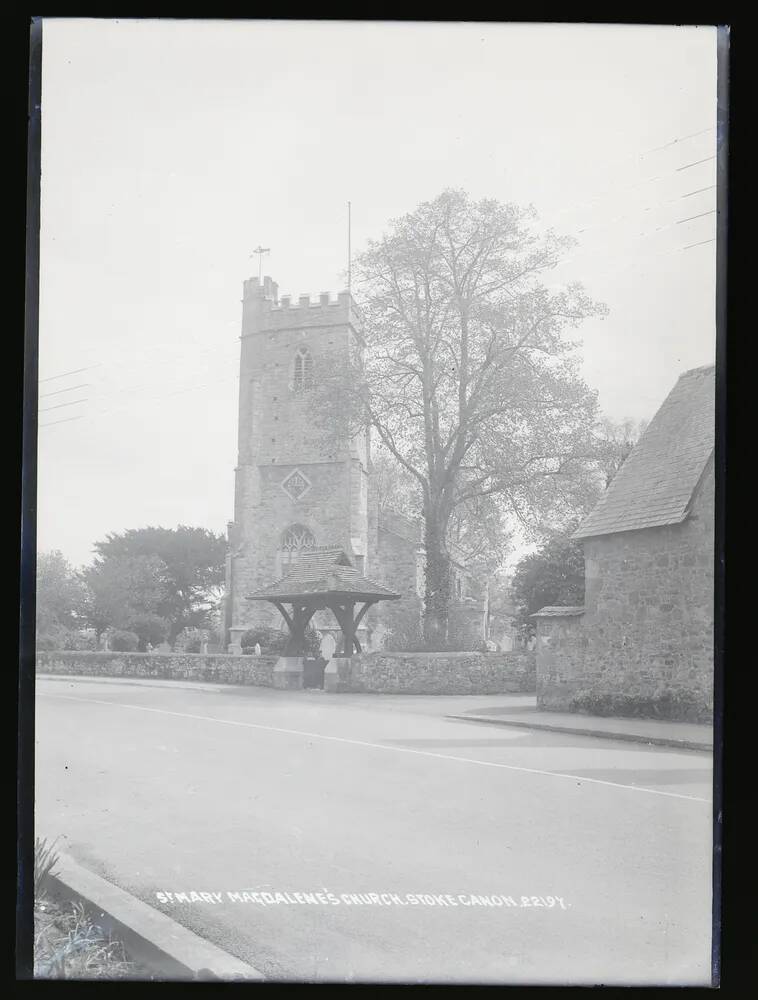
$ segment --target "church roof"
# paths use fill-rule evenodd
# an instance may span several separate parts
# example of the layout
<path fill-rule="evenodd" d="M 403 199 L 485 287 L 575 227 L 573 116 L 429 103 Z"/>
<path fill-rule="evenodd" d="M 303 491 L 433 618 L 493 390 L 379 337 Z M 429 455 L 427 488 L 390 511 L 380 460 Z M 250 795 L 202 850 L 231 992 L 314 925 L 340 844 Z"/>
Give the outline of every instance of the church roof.
<path fill-rule="evenodd" d="M 423 531 L 424 523 L 421 518 L 409 516 L 390 507 L 382 506 L 378 512 L 378 529 L 390 532 L 419 545 L 423 545 Z"/>
<path fill-rule="evenodd" d="M 680 523 L 688 516 L 692 500 L 714 448 L 715 438 L 715 366 L 704 366 L 682 374 L 599 502 L 572 537 L 576 539 Z"/>
<path fill-rule="evenodd" d="M 388 532 L 416 545 L 419 550 L 423 550 L 425 546 L 424 539 L 424 523 L 423 518 L 407 515 L 387 506 L 379 507 L 378 516 L 378 527 L 380 531 Z M 465 554 L 462 548 L 450 539 L 447 543 L 448 554 L 452 562 L 456 567 L 465 571 L 468 569 Z"/>
<path fill-rule="evenodd" d="M 270 600 L 289 601 L 318 596 L 337 598 L 343 597 L 349 600 L 386 600 L 399 599 L 400 595 L 363 576 L 355 569 L 346 553 L 339 547 L 319 547 L 307 552 L 302 552 L 293 570 L 281 579 L 247 596 L 248 600 Z"/>
<path fill-rule="evenodd" d="M 564 607 L 558 606 L 546 606 L 529 616 L 530 618 L 543 617 L 560 617 L 577 616 L 585 613 L 585 609 L 583 606 L 568 606 Z"/>

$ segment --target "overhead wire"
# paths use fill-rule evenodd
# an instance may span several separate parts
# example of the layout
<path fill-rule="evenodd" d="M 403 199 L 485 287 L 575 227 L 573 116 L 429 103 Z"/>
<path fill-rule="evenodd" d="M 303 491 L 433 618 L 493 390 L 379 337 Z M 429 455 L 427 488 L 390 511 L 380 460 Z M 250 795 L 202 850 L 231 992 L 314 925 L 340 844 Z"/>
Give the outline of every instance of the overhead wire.
<path fill-rule="evenodd" d="M 715 159 L 715 154 L 671 169 L 628 185 L 617 185 L 587 201 L 579 201 L 560 210 L 553 218 L 564 215 L 577 207 L 593 205 L 614 193 L 633 189 L 675 174 Z M 716 184 L 703 187 L 672 198 L 663 199 L 655 204 L 636 209 L 606 221 L 587 225 L 567 235 L 581 235 L 593 229 L 604 228 L 633 217 L 640 212 L 644 213 L 714 189 Z M 714 126 L 675 138 L 661 145 L 646 150 L 639 154 L 631 154 L 616 161 L 616 164 L 632 161 L 638 162 L 646 157 L 701 135 L 714 131 Z M 109 360 L 39 379 L 40 384 L 46 382 L 106 366 L 119 364 L 119 358 Z M 158 395 L 143 398 L 148 401 L 178 394 L 234 380 L 231 378 L 222 378 L 196 386 L 184 387 L 167 393 L 165 383 Z M 714 209 L 709 211 L 661 226 L 632 238 L 633 242 L 656 234 L 666 229 L 716 213 Z M 115 412 L 125 407 L 112 407 L 57 421 L 49 421 L 39 426 L 45 427 Z M 139 393 L 142 389 L 153 388 L 150 382 L 112 390 L 108 396 Z M 140 362 L 146 354 L 152 354 L 166 347 L 174 347 L 173 342 L 165 341 L 140 352 Z M 714 240 L 704 240 L 679 248 L 647 256 L 662 256 L 708 243 Z M 212 354 L 217 355 L 225 349 L 217 345 L 208 348 L 193 356 L 193 360 Z M 569 263 L 581 257 L 596 256 L 600 251 L 580 251 L 560 264 Z M 177 362 L 173 356 L 162 361 L 154 362 L 151 367 L 156 368 Z M 60 390 L 56 393 L 43 394 L 47 396 L 74 390 L 78 386 Z M 59 406 L 75 405 L 88 401 L 88 399 L 74 401 Z M 238 349 L 236 343 L 228 342 L 226 348 L 234 346 L 235 354 Z M 55 406 L 39 411 L 46 412 L 60 407 Z M 607 257 L 607 248 L 601 252 Z M 169 382 L 169 387 L 177 383 Z M 633 262 L 632 268 L 639 262 Z"/>

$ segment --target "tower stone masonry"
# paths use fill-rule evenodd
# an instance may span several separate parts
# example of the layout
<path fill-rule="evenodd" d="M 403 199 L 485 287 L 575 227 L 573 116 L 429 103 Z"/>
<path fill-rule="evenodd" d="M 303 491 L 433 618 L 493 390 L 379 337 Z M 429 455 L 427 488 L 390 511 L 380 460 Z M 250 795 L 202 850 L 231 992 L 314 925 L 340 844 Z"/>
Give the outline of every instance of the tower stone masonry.
<path fill-rule="evenodd" d="M 257 625 L 284 626 L 275 607 L 245 600 L 250 593 L 282 577 L 305 550 L 315 546 L 341 545 L 361 572 L 369 573 L 376 542 L 369 539 L 369 454 L 368 429 L 348 440 L 329 439 L 314 417 L 314 389 L 332 371 L 346 368 L 351 353 L 363 351 L 362 320 L 349 292 L 323 293 L 315 302 L 308 296 L 278 298 L 278 285 L 266 276 L 262 283 L 254 277 L 243 284 L 239 396 L 238 455 L 235 476 L 234 520 L 229 525 L 225 627 L 237 632 Z"/>

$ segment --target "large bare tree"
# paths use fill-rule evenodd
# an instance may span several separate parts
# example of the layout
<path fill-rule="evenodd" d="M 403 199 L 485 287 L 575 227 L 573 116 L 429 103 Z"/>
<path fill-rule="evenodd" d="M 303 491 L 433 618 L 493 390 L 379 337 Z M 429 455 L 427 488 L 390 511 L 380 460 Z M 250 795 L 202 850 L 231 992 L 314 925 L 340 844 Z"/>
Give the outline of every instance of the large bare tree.
<path fill-rule="evenodd" d="M 426 565 L 425 636 L 429 642 L 445 640 L 451 591 L 449 540 L 455 512 L 489 498 L 527 525 L 534 525 L 535 518 L 560 521 L 563 507 L 575 508 L 575 492 L 586 487 L 586 461 L 592 450 L 591 429 L 596 418 L 596 397 L 579 376 L 575 346 L 564 339 L 563 332 L 604 311 L 577 285 L 551 291 L 544 283 L 544 275 L 559 262 L 572 242 L 551 232 L 537 233 L 535 212 L 490 200 L 475 201 L 462 191 L 449 190 L 392 224 L 388 234 L 370 244 L 356 262 L 357 296 L 365 315 L 366 348 L 338 389 L 333 381 L 325 383 L 326 419 L 334 426 L 352 414 L 369 421 L 382 445 L 419 486 L 425 529 Z"/>

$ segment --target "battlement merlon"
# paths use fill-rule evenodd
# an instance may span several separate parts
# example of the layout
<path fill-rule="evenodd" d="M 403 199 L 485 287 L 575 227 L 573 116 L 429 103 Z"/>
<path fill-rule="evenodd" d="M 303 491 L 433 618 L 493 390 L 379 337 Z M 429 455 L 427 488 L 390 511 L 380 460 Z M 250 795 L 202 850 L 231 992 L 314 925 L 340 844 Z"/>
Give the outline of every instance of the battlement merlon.
<path fill-rule="evenodd" d="M 364 324 L 363 316 L 351 294 L 346 290 L 338 293 L 322 292 L 315 300 L 308 294 L 299 295 L 296 301 L 290 294 L 279 297 L 277 284 L 267 275 L 261 283 L 256 276 L 243 282 L 243 337 L 258 332 L 316 326 L 350 324 L 358 336 L 362 339 Z"/>

